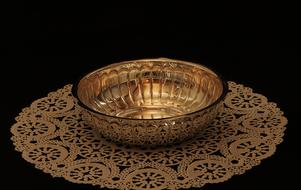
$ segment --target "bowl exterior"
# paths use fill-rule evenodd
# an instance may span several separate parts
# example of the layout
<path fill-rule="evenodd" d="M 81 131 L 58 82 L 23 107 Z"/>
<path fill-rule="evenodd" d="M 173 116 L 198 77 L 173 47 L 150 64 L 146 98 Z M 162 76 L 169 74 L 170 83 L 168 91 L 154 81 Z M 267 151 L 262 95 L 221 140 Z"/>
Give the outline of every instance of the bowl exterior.
<path fill-rule="evenodd" d="M 130 145 L 147 146 L 170 145 L 168 144 L 178 143 L 189 139 L 200 133 L 203 129 L 209 125 L 223 107 L 222 100 L 208 108 L 200 111 L 185 115 L 172 118 L 148 120 L 131 119 L 125 118 L 112 117 L 95 113 L 88 110 L 84 109 L 83 110 L 84 119 L 90 123 L 92 127 L 102 135 L 105 139 L 119 143 Z"/>

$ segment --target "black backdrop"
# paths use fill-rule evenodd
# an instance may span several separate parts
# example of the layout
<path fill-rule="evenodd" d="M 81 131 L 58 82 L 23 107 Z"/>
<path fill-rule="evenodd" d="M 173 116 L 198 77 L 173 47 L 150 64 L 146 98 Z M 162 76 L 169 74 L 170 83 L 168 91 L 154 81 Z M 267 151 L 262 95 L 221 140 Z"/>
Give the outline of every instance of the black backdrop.
<path fill-rule="evenodd" d="M 8 58 L 2 66 L 2 81 L 1 98 L 2 102 L 1 123 L 1 156 L 2 172 L 1 183 L 8 184 L 11 188 L 20 187 L 27 189 L 99 189 L 89 185 L 74 184 L 61 178 L 54 178 L 38 170 L 21 158 L 21 154 L 15 151 L 11 142 L 9 129 L 18 113 L 36 99 L 46 96 L 48 92 L 53 91 L 67 84 L 72 83 L 85 72 L 118 61 L 134 59 L 163 57 L 186 60 L 210 66 L 223 75 L 225 79 L 232 80 L 253 88 L 256 92 L 266 95 L 270 101 L 276 102 L 285 113 L 289 121 L 283 143 L 278 146 L 276 154 L 265 160 L 258 166 L 242 175 L 236 176 L 223 183 L 208 185 L 203 189 L 240 189 L 271 188 L 280 186 L 289 187 L 297 184 L 300 168 L 298 162 L 297 152 L 300 148 L 297 119 L 300 102 L 300 75 L 296 65 L 300 64 L 300 54 L 299 50 L 300 42 L 291 36 L 294 32 L 290 24 L 286 22 L 285 40 L 255 40 L 247 35 L 247 40 L 222 40 L 211 35 L 219 32 L 226 34 L 237 34 L 242 31 L 249 30 L 249 34 L 254 32 L 266 34 L 281 26 L 262 23 L 248 25 L 241 22 L 234 24 L 227 24 L 222 16 L 219 22 L 208 22 L 208 17 L 203 17 L 191 9 L 183 8 L 171 13 L 165 10 L 140 8 L 127 9 L 122 6 L 108 8 L 104 6 L 81 6 L 57 5 L 51 9 L 47 5 L 29 4 L 24 5 L 24 12 L 22 18 L 24 26 L 12 42 L 7 45 Z"/>

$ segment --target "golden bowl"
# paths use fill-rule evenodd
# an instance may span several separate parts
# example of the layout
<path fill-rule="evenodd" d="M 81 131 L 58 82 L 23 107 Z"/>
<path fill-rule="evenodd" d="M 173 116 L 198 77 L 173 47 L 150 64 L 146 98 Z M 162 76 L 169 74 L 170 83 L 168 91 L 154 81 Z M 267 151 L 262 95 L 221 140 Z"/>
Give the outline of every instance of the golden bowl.
<path fill-rule="evenodd" d="M 222 107 L 222 101 L 226 94 L 227 90 L 227 86 L 216 73 L 204 66 L 184 61 L 161 58 L 156 59 L 147 59 L 127 61 L 109 65 L 94 71 L 83 77 L 77 84 L 73 86 L 73 94 L 78 100 L 79 104 L 83 109 L 84 119 L 88 121 L 102 136 L 115 142 L 133 145 L 164 145 L 183 141 L 196 135 L 212 121 Z"/>

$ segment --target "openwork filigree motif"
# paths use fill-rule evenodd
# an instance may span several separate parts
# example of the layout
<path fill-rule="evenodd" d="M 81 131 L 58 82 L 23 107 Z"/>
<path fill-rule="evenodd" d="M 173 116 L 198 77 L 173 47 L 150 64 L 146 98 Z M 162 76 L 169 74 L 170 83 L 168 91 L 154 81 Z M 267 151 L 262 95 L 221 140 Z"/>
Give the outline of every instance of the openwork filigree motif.
<path fill-rule="evenodd" d="M 220 112 L 215 120 L 195 138 L 179 144 L 161 147 L 149 147 L 145 148 L 113 143 L 104 139 L 86 123 L 88 116 L 83 115 L 76 101 L 71 94 L 71 85 L 50 93 L 47 97 L 34 101 L 30 107 L 24 109 L 16 119 L 16 123 L 11 128 L 13 142 L 17 151 L 21 152 L 24 159 L 39 168 L 55 177 L 63 177 L 72 182 L 96 185 L 103 187 L 121 189 L 174 189 L 194 187 L 201 187 L 206 184 L 223 182 L 235 175 L 242 174 L 253 167 L 259 164 L 261 160 L 270 156 L 276 151 L 276 145 L 282 141 L 287 120 L 275 103 L 269 103 L 264 96 L 252 92 L 252 90 L 234 82 L 229 82 L 229 92 L 223 104 L 224 109 Z M 105 121 L 98 121 L 104 126 L 103 130 L 109 130 Z M 198 118 L 188 121 L 192 128 Z"/>

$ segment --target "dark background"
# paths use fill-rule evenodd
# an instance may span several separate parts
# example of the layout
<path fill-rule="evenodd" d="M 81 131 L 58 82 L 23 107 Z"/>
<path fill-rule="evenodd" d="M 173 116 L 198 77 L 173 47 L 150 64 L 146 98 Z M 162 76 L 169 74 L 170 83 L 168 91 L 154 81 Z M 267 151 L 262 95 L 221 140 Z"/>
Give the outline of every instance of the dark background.
<path fill-rule="evenodd" d="M 98 189 L 98 187 L 71 183 L 61 178 L 54 178 L 36 169 L 30 164 L 23 160 L 20 153 L 15 151 L 10 139 L 10 128 L 21 109 L 28 106 L 36 99 L 46 96 L 48 92 L 53 91 L 75 81 L 84 73 L 91 70 L 114 62 L 133 59 L 163 57 L 186 60 L 210 66 L 220 73 L 226 79 L 241 83 L 268 97 L 270 101 L 276 102 L 288 118 L 289 122 L 284 140 L 277 148 L 277 152 L 271 157 L 265 160 L 258 166 L 242 175 L 236 176 L 223 183 L 207 185 L 203 189 L 246 189 L 284 187 L 294 187 L 298 182 L 300 167 L 297 155 L 300 145 L 297 119 L 300 106 L 300 70 L 296 68 L 300 61 L 300 41 L 298 37 L 296 10 L 276 9 L 262 9 L 250 11 L 242 10 L 237 14 L 223 10 L 229 14 L 217 15 L 213 12 L 209 13 L 205 12 L 207 8 L 202 6 L 186 5 L 179 4 L 177 8 L 167 7 L 142 5 L 137 7 L 121 5 L 108 6 L 102 5 L 68 3 L 64 4 L 60 3 L 55 5 L 25 2 L 20 19 L 24 24 L 4 47 L 8 59 L 1 66 L 2 95 L 1 128 L 1 151 L 2 171 L 1 184 L 8 184 L 9 188 L 40 189 Z M 258 12 L 264 16 L 258 16 Z"/>

